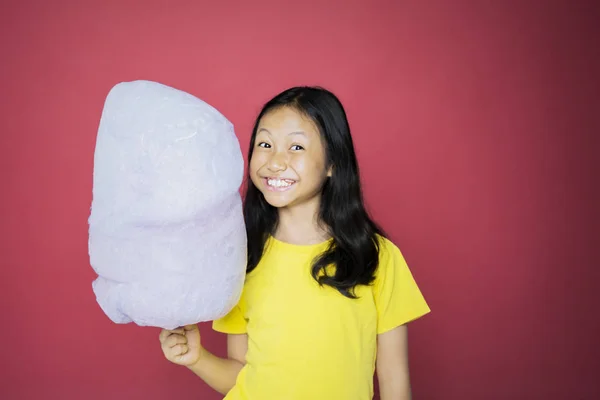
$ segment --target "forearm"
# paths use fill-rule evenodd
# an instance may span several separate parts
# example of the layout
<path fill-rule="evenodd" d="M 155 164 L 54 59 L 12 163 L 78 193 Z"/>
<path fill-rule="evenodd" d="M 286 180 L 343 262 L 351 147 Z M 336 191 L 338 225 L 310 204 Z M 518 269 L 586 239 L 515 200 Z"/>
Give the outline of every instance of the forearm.
<path fill-rule="evenodd" d="M 380 400 L 412 400 L 411 391 L 410 378 L 407 370 L 403 369 L 393 368 L 386 370 L 380 370 L 377 375 L 378 379 L 380 396 Z"/>
<path fill-rule="evenodd" d="M 202 354 L 198 362 L 188 368 L 216 391 L 224 395 L 232 389 L 235 384 L 238 375 L 244 364 L 239 361 L 227 358 L 221 358 L 214 355 L 205 349 L 203 349 Z"/>
<path fill-rule="evenodd" d="M 412 399 L 410 387 L 407 385 L 389 384 L 380 385 L 380 400 L 410 400 Z"/>
<path fill-rule="evenodd" d="M 410 381 L 408 373 L 400 371 L 384 371 L 386 370 L 378 372 L 378 378 L 380 397 L 381 400 L 412 400 Z"/>

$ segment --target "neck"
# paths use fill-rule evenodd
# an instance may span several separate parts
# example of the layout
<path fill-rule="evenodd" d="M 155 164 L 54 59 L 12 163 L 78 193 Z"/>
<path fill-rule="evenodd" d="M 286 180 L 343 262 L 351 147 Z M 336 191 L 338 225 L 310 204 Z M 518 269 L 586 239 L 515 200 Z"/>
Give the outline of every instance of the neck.
<path fill-rule="evenodd" d="M 303 204 L 290 207 L 280 208 L 278 212 L 279 223 L 275 235 L 277 239 L 288 243 L 302 245 L 318 244 L 326 240 L 330 237 L 325 227 L 319 225 L 318 220 L 319 205 L 318 198 L 314 200 Z"/>

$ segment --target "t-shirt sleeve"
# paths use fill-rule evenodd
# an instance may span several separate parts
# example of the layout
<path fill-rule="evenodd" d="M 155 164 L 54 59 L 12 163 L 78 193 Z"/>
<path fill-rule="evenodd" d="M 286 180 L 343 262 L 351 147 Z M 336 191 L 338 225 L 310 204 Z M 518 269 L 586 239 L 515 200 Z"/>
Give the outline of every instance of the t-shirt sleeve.
<path fill-rule="evenodd" d="M 431 311 L 414 279 L 412 274 L 400 250 L 392 243 L 383 238 L 379 264 L 374 285 L 374 295 L 377 312 L 378 322 L 377 333 L 381 334 L 399 326 L 415 320 Z"/>
<path fill-rule="evenodd" d="M 213 330 L 223 333 L 230 334 L 242 334 L 246 333 L 247 329 L 247 322 L 242 311 L 242 305 L 241 305 L 243 298 L 229 311 L 229 313 L 219 319 L 214 320 L 212 324 Z"/>

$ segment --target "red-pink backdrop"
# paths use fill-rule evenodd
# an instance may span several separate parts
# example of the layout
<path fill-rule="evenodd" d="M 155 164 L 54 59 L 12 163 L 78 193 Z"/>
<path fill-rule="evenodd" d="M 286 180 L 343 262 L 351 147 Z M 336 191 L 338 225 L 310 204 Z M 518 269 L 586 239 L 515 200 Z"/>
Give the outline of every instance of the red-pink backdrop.
<path fill-rule="evenodd" d="M 264 1 L 3 1 L 0 7 L 1 181 L 0 358 L 0 397 L 4 399 L 155 399 L 178 398 L 219 399 L 215 393 L 185 369 L 169 364 L 161 355 L 157 329 L 112 324 L 96 304 L 90 285 L 95 276 L 87 256 L 87 220 L 91 198 L 94 143 L 102 106 L 110 87 L 123 80 L 150 79 L 183 89 L 213 104 L 233 121 L 245 154 L 253 117 L 266 99 L 292 84 L 322 84 L 337 93 L 347 107 L 364 176 L 366 198 L 373 213 L 401 248 L 434 312 L 410 327 L 411 370 L 415 399 L 545 399 L 600 399 L 597 309 L 597 235 L 597 179 L 592 180 L 597 155 L 599 74 L 598 14 L 591 2 L 375 1 L 268 2 Z M 203 325 L 205 345 L 223 355 L 224 339 Z"/>

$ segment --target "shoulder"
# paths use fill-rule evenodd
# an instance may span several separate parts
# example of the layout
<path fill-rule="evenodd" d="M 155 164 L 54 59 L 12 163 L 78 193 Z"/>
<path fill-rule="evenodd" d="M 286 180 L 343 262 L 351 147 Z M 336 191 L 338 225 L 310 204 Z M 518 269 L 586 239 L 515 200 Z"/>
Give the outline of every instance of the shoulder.
<path fill-rule="evenodd" d="M 396 262 L 400 261 L 404 261 L 403 255 L 400 249 L 393 241 L 386 237 L 381 235 L 376 235 L 379 253 L 379 266 L 385 267 Z"/>
<path fill-rule="evenodd" d="M 385 236 L 378 234 L 376 236 L 380 249 L 388 250 L 393 249 L 398 249 L 398 247 L 392 240 Z"/>
<path fill-rule="evenodd" d="M 418 318 L 428 313 L 430 309 L 411 272 L 399 247 L 387 238 L 379 237 L 379 263 L 376 273 L 374 284 L 374 297 L 379 316 L 378 325 L 378 333 L 382 333 Z"/>
<path fill-rule="evenodd" d="M 402 252 L 398 245 L 388 238 L 380 235 L 377 236 L 379 253 L 378 258 L 378 265 L 375 274 L 375 287 L 382 285 L 383 281 L 394 279 L 412 279 L 412 275 L 408 265 Z"/>

